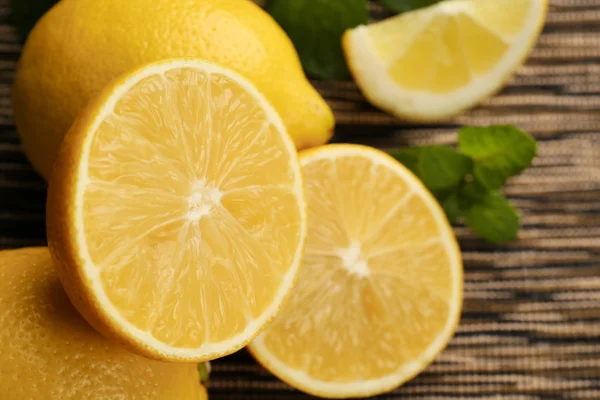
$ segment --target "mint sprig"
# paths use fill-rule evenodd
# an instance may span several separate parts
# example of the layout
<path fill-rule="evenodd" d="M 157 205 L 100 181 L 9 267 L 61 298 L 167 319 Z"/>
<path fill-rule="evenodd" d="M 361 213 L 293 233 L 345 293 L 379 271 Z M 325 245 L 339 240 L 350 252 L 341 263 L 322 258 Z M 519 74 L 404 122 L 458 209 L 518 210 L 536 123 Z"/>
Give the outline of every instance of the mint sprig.
<path fill-rule="evenodd" d="M 509 178 L 517 175 L 530 166 L 537 152 L 537 147 L 534 138 L 513 126 L 492 126 L 488 127 L 464 127 L 459 131 L 458 150 L 445 146 L 429 146 L 409 148 L 390 153 L 413 172 L 435 196 L 442 206 L 449 220 L 453 223 L 462 217 L 474 233 L 493 243 L 503 243 L 516 239 L 520 226 L 520 219 L 517 212 L 499 191 Z"/>
<path fill-rule="evenodd" d="M 319 79 L 346 79 L 350 77 L 341 45 L 341 37 L 346 30 L 368 22 L 368 0 L 267 0 L 266 9 L 286 32 L 292 41 L 300 57 L 304 69 L 308 76 Z"/>

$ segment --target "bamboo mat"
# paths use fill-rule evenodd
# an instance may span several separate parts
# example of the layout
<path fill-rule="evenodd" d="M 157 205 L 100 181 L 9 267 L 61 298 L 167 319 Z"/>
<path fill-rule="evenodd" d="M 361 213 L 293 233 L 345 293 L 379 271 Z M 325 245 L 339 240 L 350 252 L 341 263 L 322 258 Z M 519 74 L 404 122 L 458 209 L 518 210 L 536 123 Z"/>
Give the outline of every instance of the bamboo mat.
<path fill-rule="evenodd" d="M 475 400 L 600 399 L 600 0 L 551 0 L 550 12 L 544 32 L 528 62 L 502 92 L 468 113 L 438 125 L 413 125 L 405 124 L 368 106 L 352 82 L 314 82 L 334 109 L 339 123 L 334 141 L 364 143 L 387 149 L 413 144 L 434 143 L 455 144 L 457 127 L 462 124 L 514 124 L 535 135 L 539 142 L 539 156 L 528 173 L 511 181 L 506 190 L 523 215 L 524 226 L 519 241 L 503 246 L 491 246 L 471 236 L 463 226 L 456 229 L 464 254 L 466 279 L 464 314 L 457 335 L 435 364 L 406 386 L 379 399 Z M 7 0 L 0 0 L 0 249 L 45 244 L 44 210 L 45 184 L 30 168 L 22 152 L 11 118 L 10 90 L 20 48 L 8 19 L 10 13 Z M 298 400 L 310 398 L 277 381 L 244 351 L 214 363 L 210 394 L 212 400 Z"/>

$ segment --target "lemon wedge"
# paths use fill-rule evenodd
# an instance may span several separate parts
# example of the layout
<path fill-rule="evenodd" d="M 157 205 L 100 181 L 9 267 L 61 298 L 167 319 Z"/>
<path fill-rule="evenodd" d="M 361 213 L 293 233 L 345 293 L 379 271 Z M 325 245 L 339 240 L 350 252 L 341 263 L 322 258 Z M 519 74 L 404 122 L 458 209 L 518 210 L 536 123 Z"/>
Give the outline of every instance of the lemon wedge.
<path fill-rule="evenodd" d="M 430 7 L 402 14 L 380 22 L 346 31 L 343 38 L 343 48 L 351 71 L 358 85 L 368 100 L 376 106 L 398 117 L 409 120 L 426 121 L 438 120 L 458 114 L 501 88 L 528 56 L 543 26 L 547 10 L 547 0 L 448 0 Z"/>

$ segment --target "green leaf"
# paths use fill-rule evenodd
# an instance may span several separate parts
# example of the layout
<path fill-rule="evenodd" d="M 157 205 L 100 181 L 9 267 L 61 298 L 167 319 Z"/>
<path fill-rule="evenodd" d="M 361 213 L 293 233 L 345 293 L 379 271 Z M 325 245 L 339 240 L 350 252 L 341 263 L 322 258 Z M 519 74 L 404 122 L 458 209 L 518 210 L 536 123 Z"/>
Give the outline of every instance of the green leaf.
<path fill-rule="evenodd" d="M 445 146 L 432 146 L 423 148 L 419 158 L 419 168 L 423 182 L 432 191 L 440 191 L 454 188 L 462 182 L 467 174 L 471 172 L 473 165 L 472 159 L 457 152 L 453 149 Z"/>
<path fill-rule="evenodd" d="M 210 362 L 204 362 L 197 365 L 200 381 L 204 386 L 207 386 L 209 380 L 211 369 Z"/>
<path fill-rule="evenodd" d="M 467 224 L 475 233 L 492 243 L 503 243 L 516 239 L 520 226 L 520 219 L 518 214 L 508 201 L 500 194 L 496 192 L 488 192 L 486 195 L 478 199 L 465 213 Z"/>
<path fill-rule="evenodd" d="M 436 196 L 440 202 L 441 205 L 450 223 L 455 223 L 459 217 L 464 216 L 464 210 L 463 210 L 459 196 L 459 192 L 457 190 L 453 190 L 444 196 Z"/>
<path fill-rule="evenodd" d="M 491 126 L 489 127 L 464 127 L 459 132 L 459 146 L 462 153 L 474 159 L 474 165 L 473 174 L 476 180 L 489 189 L 495 190 L 501 188 L 507 179 L 518 174 L 531 165 L 537 151 L 535 139 L 526 133 L 512 126 Z"/>
<path fill-rule="evenodd" d="M 391 154 L 408 168 L 415 173 L 428 189 L 433 192 L 445 191 L 454 188 L 462 182 L 467 174 L 471 172 L 472 168 L 472 160 L 468 157 L 461 154 L 449 147 L 443 146 L 428 146 L 424 147 L 403 149 Z"/>
<path fill-rule="evenodd" d="M 59 0 L 11 0 L 12 13 L 10 19 L 11 23 L 13 24 L 20 39 L 24 42 L 26 39 L 29 33 L 39 18 L 55 4 Z"/>
<path fill-rule="evenodd" d="M 382 4 L 391 10 L 399 13 L 413 10 L 429 6 L 442 1 L 443 0 L 380 0 Z"/>
<path fill-rule="evenodd" d="M 424 148 L 416 147 L 411 147 L 392 152 L 390 154 L 418 177 L 420 178 L 419 161 L 420 156 Z"/>
<path fill-rule="evenodd" d="M 463 201 L 468 202 L 468 208 L 474 202 L 481 198 L 487 196 L 490 190 L 477 181 L 468 181 L 463 184 L 460 188 L 460 196 Z"/>
<path fill-rule="evenodd" d="M 284 29 L 294 44 L 302 62 L 305 72 L 311 77 L 321 79 L 345 79 L 350 77 L 341 45 L 341 37 L 346 30 L 368 22 L 368 0 L 268 0 L 266 9 Z"/>

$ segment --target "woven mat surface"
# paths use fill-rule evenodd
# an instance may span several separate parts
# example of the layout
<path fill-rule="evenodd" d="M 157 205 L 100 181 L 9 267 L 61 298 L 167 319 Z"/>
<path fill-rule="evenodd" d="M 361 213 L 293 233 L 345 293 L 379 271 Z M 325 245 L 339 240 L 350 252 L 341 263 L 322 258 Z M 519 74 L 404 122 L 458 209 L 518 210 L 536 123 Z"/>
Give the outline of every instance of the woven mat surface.
<path fill-rule="evenodd" d="M 335 110 L 338 124 L 334 141 L 363 143 L 387 149 L 413 144 L 456 142 L 456 128 L 463 124 L 514 124 L 535 135 L 539 142 L 539 155 L 534 166 L 523 175 L 511 181 L 506 190 L 523 215 L 524 227 L 517 242 L 503 246 L 491 246 L 471 236 L 463 226 L 456 229 L 464 254 L 466 279 L 464 313 L 457 335 L 438 361 L 412 382 L 380 399 L 426 399 L 430 400 L 471 399 L 525 400 L 544 399 L 600 399 L 600 0 L 551 0 L 550 12 L 544 32 L 527 63 L 500 94 L 483 102 L 480 107 L 445 123 L 434 125 L 411 125 L 405 124 L 369 106 L 352 82 L 314 82 Z M 11 119 L 10 91 L 20 47 L 8 22 L 10 12 L 7 0 L 0 0 L 0 249 L 45 244 L 44 209 L 46 185 L 27 164 Z M 210 391 L 212 400 L 298 400 L 310 398 L 277 381 L 243 352 L 215 362 Z"/>

